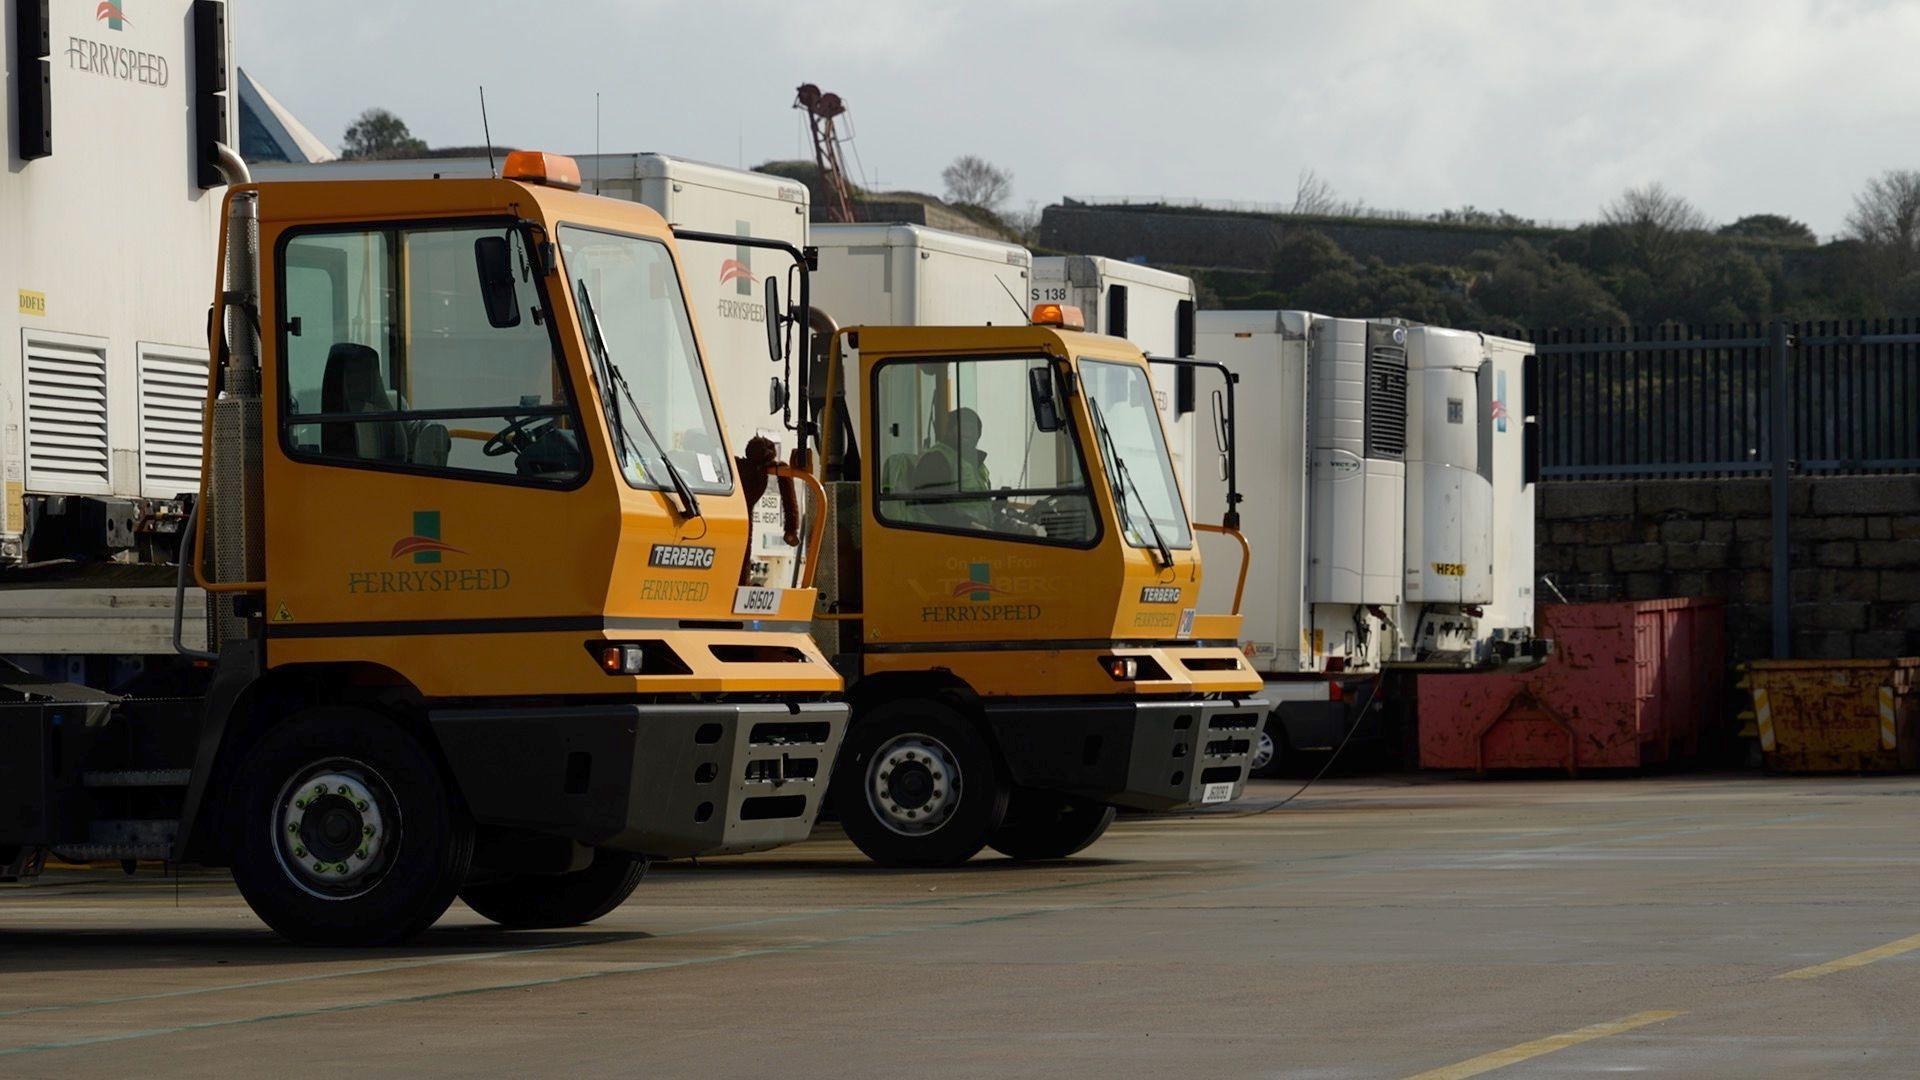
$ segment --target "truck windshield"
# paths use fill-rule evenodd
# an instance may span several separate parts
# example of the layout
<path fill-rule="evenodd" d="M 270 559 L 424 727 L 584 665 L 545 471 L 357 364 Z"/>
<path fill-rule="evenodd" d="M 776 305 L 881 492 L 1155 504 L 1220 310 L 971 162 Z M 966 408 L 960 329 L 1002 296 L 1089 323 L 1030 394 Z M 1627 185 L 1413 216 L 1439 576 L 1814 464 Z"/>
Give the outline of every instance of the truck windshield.
<path fill-rule="evenodd" d="M 699 493 L 724 494 L 732 490 L 731 466 L 721 436 L 676 269 L 666 246 L 655 240 L 563 225 L 559 231 L 561 252 L 571 292 L 590 296 L 605 358 L 617 370 L 601 374 L 598 358 L 590 357 L 603 407 L 614 433 L 623 474 L 636 487 L 673 491 L 683 485 Z"/>
<path fill-rule="evenodd" d="M 1178 490 L 1147 373 L 1134 364 L 1083 359 L 1080 370 L 1090 413 L 1096 417 L 1095 427 L 1124 535 L 1131 546 L 1179 549 L 1192 547 L 1188 519 Z"/>

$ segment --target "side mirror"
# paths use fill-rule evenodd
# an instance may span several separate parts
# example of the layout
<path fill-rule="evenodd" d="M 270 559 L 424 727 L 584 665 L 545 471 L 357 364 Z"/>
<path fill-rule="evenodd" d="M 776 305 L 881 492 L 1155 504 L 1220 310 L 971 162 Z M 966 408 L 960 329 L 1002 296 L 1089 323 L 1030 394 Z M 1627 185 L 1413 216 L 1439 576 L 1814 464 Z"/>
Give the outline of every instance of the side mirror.
<path fill-rule="evenodd" d="M 1212 402 L 1213 426 L 1220 467 L 1220 477 L 1223 482 L 1227 479 L 1228 445 L 1227 423 L 1225 413 L 1224 396 L 1221 391 L 1215 390 L 1211 397 Z"/>
<path fill-rule="evenodd" d="M 483 236 L 474 241 L 475 258 L 481 295 L 489 324 L 494 328 L 503 329 L 518 326 L 521 320 L 509 243 L 505 236 Z"/>
<path fill-rule="evenodd" d="M 1035 426 L 1040 432 L 1051 433 L 1060 430 L 1064 424 L 1054 394 L 1053 372 L 1050 364 L 1029 369 L 1028 376 Z"/>
<path fill-rule="evenodd" d="M 780 377 L 776 376 L 771 379 L 768 393 L 769 415 L 778 413 L 788 404 L 788 391 L 786 382 Z"/>
<path fill-rule="evenodd" d="M 770 360 L 777 363 L 783 360 L 784 356 L 782 325 L 782 318 L 780 310 L 778 280 L 771 275 L 764 280 L 765 318 L 768 350 Z"/>

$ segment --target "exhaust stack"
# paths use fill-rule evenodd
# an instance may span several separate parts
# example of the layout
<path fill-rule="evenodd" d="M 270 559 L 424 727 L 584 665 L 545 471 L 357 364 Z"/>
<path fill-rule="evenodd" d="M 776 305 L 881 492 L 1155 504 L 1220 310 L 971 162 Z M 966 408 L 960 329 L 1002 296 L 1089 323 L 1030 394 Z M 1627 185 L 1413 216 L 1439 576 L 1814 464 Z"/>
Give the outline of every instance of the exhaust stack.
<path fill-rule="evenodd" d="M 260 360 L 258 195 L 254 191 L 235 192 L 230 201 L 225 258 L 224 331 L 226 346 L 218 375 L 220 392 L 213 405 L 210 485 L 208 491 L 215 580 L 224 582 L 259 581 L 264 578 L 262 507 L 262 416 Z M 232 594 L 209 594 L 209 621 L 214 647 L 249 635 L 246 620 L 236 615 Z"/>

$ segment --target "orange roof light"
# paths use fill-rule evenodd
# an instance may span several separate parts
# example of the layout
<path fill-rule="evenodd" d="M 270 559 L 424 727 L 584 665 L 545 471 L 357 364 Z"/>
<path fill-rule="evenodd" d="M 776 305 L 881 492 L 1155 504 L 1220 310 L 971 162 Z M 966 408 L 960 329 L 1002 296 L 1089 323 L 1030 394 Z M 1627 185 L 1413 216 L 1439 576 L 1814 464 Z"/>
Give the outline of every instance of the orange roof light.
<path fill-rule="evenodd" d="M 1068 330 L 1085 330 L 1085 320 L 1081 309 L 1076 306 L 1053 303 L 1041 303 L 1033 308 L 1031 319 L 1032 325 L 1053 326 Z"/>
<path fill-rule="evenodd" d="M 503 178 L 578 191 L 582 187 L 579 167 L 574 158 L 540 151 L 516 150 L 508 154 L 503 172 Z"/>

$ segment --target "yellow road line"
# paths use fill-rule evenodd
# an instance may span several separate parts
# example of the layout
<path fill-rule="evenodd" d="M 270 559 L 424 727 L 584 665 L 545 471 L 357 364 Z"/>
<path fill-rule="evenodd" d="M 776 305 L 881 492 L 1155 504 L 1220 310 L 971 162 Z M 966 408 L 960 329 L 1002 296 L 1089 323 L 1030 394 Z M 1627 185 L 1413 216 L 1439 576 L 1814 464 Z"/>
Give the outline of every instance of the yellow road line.
<path fill-rule="evenodd" d="M 1915 934 L 1878 947 L 1820 964 L 1802 968 L 1777 975 L 1775 979 L 1796 980 L 1805 980 L 1859 967 L 1881 960 L 1900 955 L 1920 949 L 1920 934 Z"/>
<path fill-rule="evenodd" d="M 1515 1064 L 1603 1037 L 1622 1033 L 1683 1015 L 1678 1011 L 1647 1011 L 1610 1021 L 1523 1043 L 1412 1077 L 1408 1080 L 1461 1080 Z"/>

